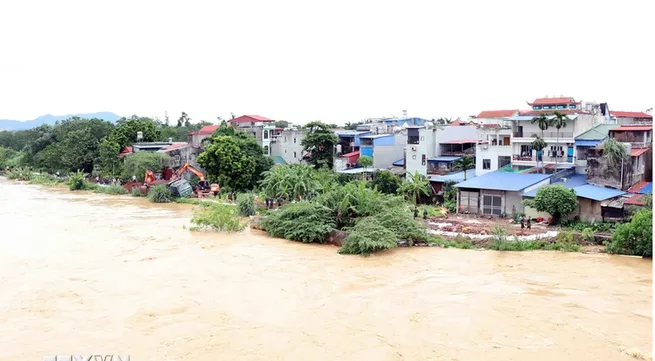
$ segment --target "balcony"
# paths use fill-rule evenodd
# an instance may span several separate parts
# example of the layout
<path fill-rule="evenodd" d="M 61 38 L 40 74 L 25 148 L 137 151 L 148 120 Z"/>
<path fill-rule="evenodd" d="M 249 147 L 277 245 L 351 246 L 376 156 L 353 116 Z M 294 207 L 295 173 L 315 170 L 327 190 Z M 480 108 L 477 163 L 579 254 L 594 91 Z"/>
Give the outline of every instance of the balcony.
<path fill-rule="evenodd" d="M 534 134 L 545 139 L 550 138 L 557 139 L 558 133 L 554 132 L 547 131 L 542 134 L 540 131 L 536 132 L 529 132 L 523 131 L 525 132 L 514 132 L 513 135 L 514 138 L 525 138 L 532 139 Z M 559 140 L 560 139 L 573 139 L 573 132 L 559 132 Z"/>
<path fill-rule="evenodd" d="M 551 157 L 544 154 L 541 158 L 543 163 L 573 163 L 568 161 L 569 158 L 567 156 L 557 157 Z M 517 164 L 526 163 L 537 163 L 537 156 L 528 156 L 526 157 L 517 155 L 513 155 L 512 162 Z M 573 162 L 575 162 L 575 157 L 573 157 Z"/>

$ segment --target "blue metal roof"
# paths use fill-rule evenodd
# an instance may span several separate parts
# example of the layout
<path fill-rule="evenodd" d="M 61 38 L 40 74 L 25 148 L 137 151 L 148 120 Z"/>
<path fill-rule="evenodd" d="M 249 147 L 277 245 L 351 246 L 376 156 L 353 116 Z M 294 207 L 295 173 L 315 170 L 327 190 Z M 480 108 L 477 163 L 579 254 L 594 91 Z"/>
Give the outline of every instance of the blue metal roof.
<path fill-rule="evenodd" d="M 652 194 L 652 190 L 653 186 L 652 187 L 652 182 L 649 182 L 648 185 L 647 185 L 640 190 L 639 191 L 638 193 L 641 194 Z"/>
<path fill-rule="evenodd" d="M 373 139 L 387 137 L 391 137 L 395 135 L 393 134 L 379 134 L 375 135 L 368 135 L 360 136 L 360 138 L 367 139 Z"/>
<path fill-rule="evenodd" d="M 587 184 L 586 175 L 575 174 L 569 177 L 564 177 L 567 178 L 566 182 L 562 182 L 561 179 L 554 183 L 553 184 L 561 185 L 569 189 L 573 189 L 579 186 Z M 523 194 L 524 197 L 535 198 L 538 191 L 538 189 L 532 190 Z"/>
<path fill-rule="evenodd" d="M 602 142 L 599 140 L 575 140 L 575 146 L 579 146 L 594 147 Z"/>
<path fill-rule="evenodd" d="M 502 172 L 491 172 L 457 184 L 455 186 L 461 188 L 463 188 L 497 190 L 512 191 L 520 191 L 549 178 L 551 175 L 543 174 L 525 174 Z"/>
<path fill-rule="evenodd" d="M 404 166 L 405 164 L 405 159 L 403 158 L 401 159 L 396 161 L 391 164 L 394 166 Z"/>
<path fill-rule="evenodd" d="M 457 160 L 463 158 L 460 156 L 441 156 L 437 157 L 429 158 L 428 161 L 445 162 L 453 162 Z"/>
<path fill-rule="evenodd" d="M 626 192 L 614 189 L 595 186 L 590 184 L 583 185 L 573 188 L 579 198 L 580 197 L 600 201 L 620 196 L 626 194 Z"/>
<path fill-rule="evenodd" d="M 454 172 L 446 175 L 440 176 L 430 176 L 429 179 L 432 182 L 438 182 L 442 183 L 451 182 L 462 182 L 464 179 L 464 174 L 463 170 L 458 172 Z M 466 171 L 466 179 L 468 180 L 476 177 L 476 169 L 471 169 Z"/>

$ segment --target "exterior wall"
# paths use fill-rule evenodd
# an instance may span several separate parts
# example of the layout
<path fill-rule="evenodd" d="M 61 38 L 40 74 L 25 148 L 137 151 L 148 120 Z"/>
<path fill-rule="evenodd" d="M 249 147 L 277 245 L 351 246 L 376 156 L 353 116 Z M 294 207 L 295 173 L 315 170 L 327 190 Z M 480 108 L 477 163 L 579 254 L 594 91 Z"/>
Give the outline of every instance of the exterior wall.
<path fill-rule="evenodd" d="M 303 151 L 302 141 L 307 134 L 307 131 L 303 130 L 285 130 L 273 140 L 271 142 L 271 156 L 280 156 L 289 164 L 296 164 L 301 163 L 302 159 Z"/>
<path fill-rule="evenodd" d="M 428 129 L 424 128 L 418 128 L 419 136 L 419 144 L 410 144 L 407 141 L 406 152 L 406 172 L 413 174 L 418 171 L 421 175 L 427 175 L 427 158 L 437 157 L 441 155 L 440 143 L 457 140 L 470 139 L 477 139 L 476 128 L 471 126 L 442 126 Z M 425 163 L 423 163 L 423 156 L 425 156 Z M 409 136 L 410 129 L 407 130 Z"/>
<path fill-rule="evenodd" d="M 367 156 L 373 158 L 374 153 L 373 148 L 373 146 L 361 146 L 360 149 L 360 157 L 363 156 Z"/>
<path fill-rule="evenodd" d="M 372 148 L 374 164 L 373 167 L 380 169 L 385 169 L 391 167 L 395 161 L 403 158 L 407 141 L 407 131 L 403 132 L 399 132 L 389 137 L 382 137 L 374 139 L 374 145 Z M 359 149 L 364 150 L 363 146 Z"/>
<path fill-rule="evenodd" d="M 500 168 L 499 163 L 499 157 L 503 156 L 510 157 L 510 165 L 513 154 L 511 142 L 512 131 L 508 129 L 502 129 L 497 131 L 483 130 L 478 130 L 477 135 L 477 139 L 480 140 L 488 141 L 488 144 L 478 144 L 476 150 L 476 172 L 477 176 L 490 172 L 496 171 Z M 490 169 L 484 169 L 484 159 L 490 159 Z M 506 146 L 502 140 L 505 137 L 510 137 L 510 144 Z M 496 145 L 493 145 L 494 138 L 496 141 Z"/>
<path fill-rule="evenodd" d="M 607 163 L 606 158 L 595 153 L 590 155 L 587 160 L 587 177 L 588 183 L 604 187 L 608 187 L 618 189 L 625 191 L 640 180 L 633 176 L 632 162 L 624 162 L 623 167 L 620 165 L 610 168 Z M 629 143 L 623 143 L 628 149 L 628 154 L 631 148 Z"/>
<path fill-rule="evenodd" d="M 271 143 L 275 129 L 275 126 L 271 126 L 267 125 L 262 127 L 261 132 L 262 139 L 261 144 L 262 148 L 264 148 L 264 153 L 267 155 L 271 155 Z"/>
<path fill-rule="evenodd" d="M 602 215 L 601 202 L 578 197 L 578 207 L 568 215 L 567 219 L 574 219 L 575 217 L 579 217 L 580 221 L 589 223 L 596 222 L 600 222 L 602 219 Z M 552 216 L 547 212 L 539 212 L 530 207 L 525 207 L 525 215 L 531 218 L 537 218 L 541 217 L 547 220 Z"/>
<path fill-rule="evenodd" d="M 212 134 L 195 134 L 189 136 L 189 142 L 191 146 L 196 147 L 196 148 L 201 146 L 202 140 L 211 137 Z"/>

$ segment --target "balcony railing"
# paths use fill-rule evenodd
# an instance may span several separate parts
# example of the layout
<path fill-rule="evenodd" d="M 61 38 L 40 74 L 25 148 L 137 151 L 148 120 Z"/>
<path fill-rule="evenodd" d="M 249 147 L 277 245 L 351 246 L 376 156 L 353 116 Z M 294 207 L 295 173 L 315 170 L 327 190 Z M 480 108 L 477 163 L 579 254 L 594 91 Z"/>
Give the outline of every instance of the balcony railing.
<path fill-rule="evenodd" d="M 541 132 L 515 132 L 514 131 L 513 136 L 517 138 L 530 138 L 534 135 L 545 138 L 556 138 L 558 137 L 558 133 L 556 132 L 543 132 L 543 136 Z M 569 138 L 573 138 L 573 132 L 561 132 L 560 131 L 559 136 L 560 139 Z"/>
<path fill-rule="evenodd" d="M 545 155 L 541 157 L 541 161 L 544 162 L 551 162 L 568 163 L 568 156 L 556 157 L 550 157 Z M 519 161 L 537 162 L 537 156 L 531 156 L 526 157 L 515 155 L 513 157 L 513 161 Z M 573 157 L 572 159 L 573 163 L 575 161 L 575 157 Z"/>

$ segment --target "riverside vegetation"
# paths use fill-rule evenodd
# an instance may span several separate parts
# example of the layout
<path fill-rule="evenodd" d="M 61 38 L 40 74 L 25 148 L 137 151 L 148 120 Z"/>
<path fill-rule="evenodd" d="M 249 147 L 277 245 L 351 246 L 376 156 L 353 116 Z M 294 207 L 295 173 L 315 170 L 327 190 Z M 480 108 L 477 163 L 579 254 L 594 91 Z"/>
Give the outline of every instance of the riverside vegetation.
<path fill-rule="evenodd" d="M 521 241 L 510 239 L 502 228 L 494 229 L 492 241 L 483 242 L 461 237 L 449 240 L 431 235 L 423 223 L 414 220 L 413 211 L 418 204 L 421 216 L 425 209 L 431 218 L 456 210 L 456 193 L 451 184 L 446 184 L 443 202 L 440 206 L 424 205 L 431 202 L 428 180 L 418 174 L 409 174 L 404 181 L 388 171 L 376 172 L 370 182 L 357 177 L 334 174 L 330 169 L 336 137 L 326 124 L 314 122 L 307 125 L 310 135 L 303 142 L 304 149 L 312 154 L 309 164 L 273 167 L 271 159 L 263 155 L 263 151 L 252 137 L 223 123 L 212 136 L 205 141 L 205 150 L 198 158 L 211 182 L 219 182 L 223 190 L 239 192 L 237 205 L 193 199 L 175 199 L 165 186 L 153 186 L 146 198 L 155 203 L 179 202 L 199 205 L 193 220 L 194 228 L 233 232 L 242 230 L 248 223 L 243 218 L 259 214 L 261 218 L 260 227 L 273 236 L 304 242 L 327 243 L 330 232 L 339 231 L 347 233 L 339 252 L 345 254 L 366 254 L 397 247 L 399 240 L 410 245 L 425 244 L 463 248 L 486 248 L 509 251 L 534 250 L 539 249 L 573 251 L 579 250 L 570 231 L 563 231 L 555 240 Z M 167 134 L 176 140 L 185 140 L 185 134 L 201 125 L 191 125 L 184 113 L 176 128 L 152 119 L 139 117 L 123 118 L 116 125 L 96 119 L 71 119 L 57 124 L 19 132 L 0 132 L 0 167 L 10 166 L 14 169 L 6 174 L 8 178 L 48 186 L 68 185 L 69 189 L 119 195 L 130 193 L 118 184 L 103 186 L 87 181 L 87 176 L 117 176 L 142 180 L 145 169 L 158 169 L 171 161 L 166 154 L 143 152 L 131 154 L 120 160 L 117 156 L 121 149 L 135 141 L 136 133 L 142 132 L 146 141 L 162 140 Z M 607 245 L 607 252 L 651 256 L 652 226 L 646 227 L 648 219 L 652 219 L 652 211 L 641 209 L 636 211 L 628 222 L 615 227 L 616 231 Z M 539 191 L 535 208 L 552 211 L 565 228 L 581 227 L 582 239 L 589 240 L 608 226 L 569 224 L 561 220 L 574 205 L 575 198 L 552 185 Z M 281 200 L 286 204 L 275 210 L 266 209 L 261 201 L 264 197 Z M 42 173 L 35 173 L 32 169 L 58 171 L 68 175 L 62 178 Z M 222 169 L 240 169 L 235 173 L 224 173 Z M 142 196 L 138 190 L 132 190 L 132 196 Z M 461 164 L 462 170 L 469 167 Z"/>

